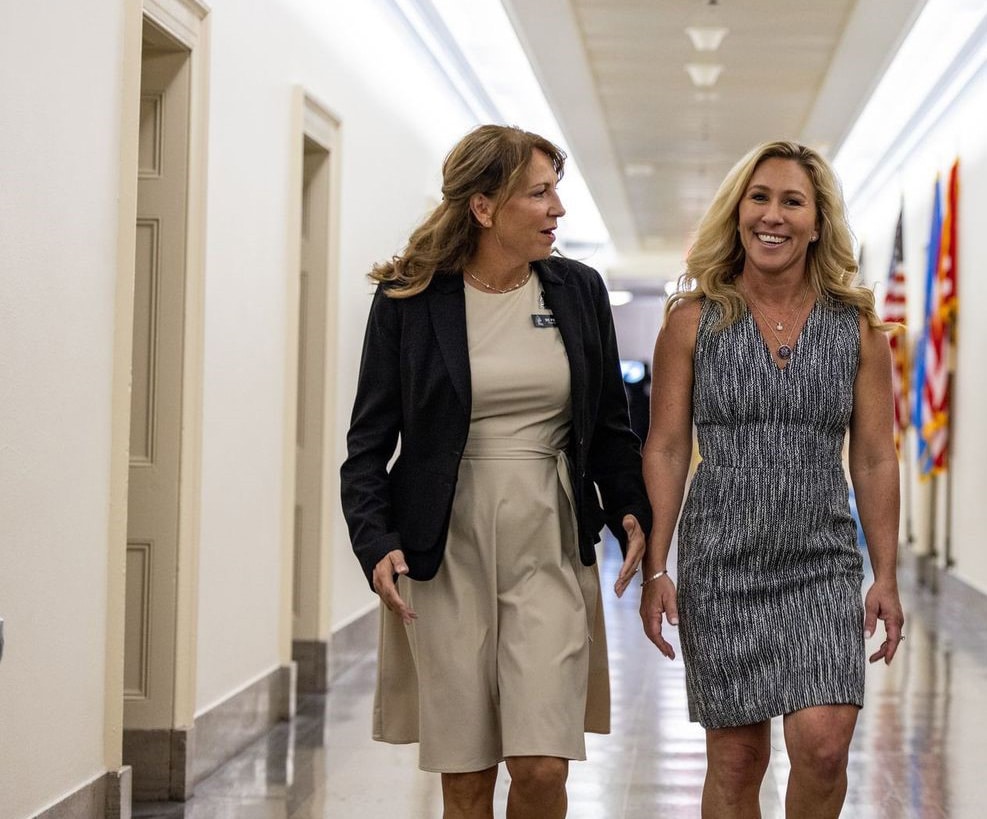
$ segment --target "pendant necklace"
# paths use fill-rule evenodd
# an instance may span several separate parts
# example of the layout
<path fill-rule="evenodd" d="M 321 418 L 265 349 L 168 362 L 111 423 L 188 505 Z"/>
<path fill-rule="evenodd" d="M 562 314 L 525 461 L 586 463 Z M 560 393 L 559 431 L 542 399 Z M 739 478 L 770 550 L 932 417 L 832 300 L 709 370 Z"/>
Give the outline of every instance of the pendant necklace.
<path fill-rule="evenodd" d="M 749 294 L 745 294 L 748 300 L 764 319 L 770 331 L 775 338 L 779 345 L 777 352 L 779 358 L 786 361 L 791 357 L 793 350 L 790 341 L 795 319 L 801 314 L 808 290 L 808 285 L 806 285 L 799 303 L 795 310 L 789 318 L 789 329 L 784 343 L 775 330 L 781 331 L 785 328 L 781 321 L 772 322 L 756 302 L 751 298 Z"/>
<path fill-rule="evenodd" d="M 490 284 L 476 276 L 470 270 L 463 268 L 467 275 L 487 290 L 501 294 L 505 294 L 519 289 L 525 285 L 531 276 L 532 269 L 529 264 L 524 275 L 515 284 L 503 289 Z"/>

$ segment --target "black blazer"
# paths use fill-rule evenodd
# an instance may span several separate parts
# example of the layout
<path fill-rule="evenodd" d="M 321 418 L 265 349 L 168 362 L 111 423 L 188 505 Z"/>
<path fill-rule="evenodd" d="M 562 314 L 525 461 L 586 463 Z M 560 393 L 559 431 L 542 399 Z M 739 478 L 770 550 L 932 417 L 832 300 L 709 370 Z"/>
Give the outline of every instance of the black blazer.
<path fill-rule="evenodd" d="M 355 552 L 372 587 L 372 569 L 390 551 L 402 548 L 412 579 L 427 580 L 434 576 L 442 560 L 461 456 L 469 432 L 471 391 L 463 278 L 459 275 L 438 273 L 423 292 L 410 298 L 392 299 L 379 287 L 374 295 L 367 326 L 350 429 L 347 438 L 348 456 L 340 468 L 342 506 Z M 543 287 L 547 308 L 555 314 L 571 370 L 572 425 L 568 449 L 579 528 L 579 551 L 584 565 L 593 565 L 600 530 L 606 523 L 626 552 L 626 536 L 621 524 L 624 515 L 634 513 L 647 536 L 651 526 L 651 512 L 641 473 L 640 442 L 630 429 L 608 295 L 599 273 L 580 263 L 555 257 L 533 264 Z M 400 455 L 388 469 L 400 438 Z"/>

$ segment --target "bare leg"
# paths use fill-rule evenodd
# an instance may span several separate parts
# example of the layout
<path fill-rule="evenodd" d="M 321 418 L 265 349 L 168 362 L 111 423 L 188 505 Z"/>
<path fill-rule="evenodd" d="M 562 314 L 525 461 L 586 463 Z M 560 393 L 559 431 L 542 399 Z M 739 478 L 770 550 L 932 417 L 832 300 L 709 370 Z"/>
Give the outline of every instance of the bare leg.
<path fill-rule="evenodd" d="M 784 728 L 791 769 L 786 797 L 786 812 L 788 816 L 810 819 L 831 819 L 839 816 L 846 796 L 848 753 L 859 709 L 851 705 L 833 705 L 806 708 L 784 716 Z"/>
<path fill-rule="evenodd" d="M 444 811 L 442 819 L 493 819 L 493 798 L 497 775 L 497 766 L 482 771 L 462 773 L 445 773 L 441 774 Z"/>
<path fill-rule="evenodd" d="M 702 818 L 707 819 L 757 819 L 761 816 L 759 800 L 760 788 L 770 757 L 770 720 L 755 724 L 731 728 L 706 730 L 707 770 L 702 797 Z"/>
<path fill-rule="evenodd" d="M 518 756 L 505 760 L 512 780 L 508 796 L 507 819 L 563 819 L 567 812 L 566 784 L 568 772 L 568 760 L 556 757 Z"/>

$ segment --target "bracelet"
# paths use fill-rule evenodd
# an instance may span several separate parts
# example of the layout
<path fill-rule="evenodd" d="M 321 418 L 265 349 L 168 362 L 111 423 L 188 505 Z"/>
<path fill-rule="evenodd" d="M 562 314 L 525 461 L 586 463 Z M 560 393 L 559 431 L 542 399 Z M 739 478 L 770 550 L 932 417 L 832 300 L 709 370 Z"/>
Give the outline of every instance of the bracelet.
<path fill-rule="evenodd" d="M 642 581 L 641 584 L 642 587 L 668 574 L 667 570 L 661 570 L 650 577 Z"/>

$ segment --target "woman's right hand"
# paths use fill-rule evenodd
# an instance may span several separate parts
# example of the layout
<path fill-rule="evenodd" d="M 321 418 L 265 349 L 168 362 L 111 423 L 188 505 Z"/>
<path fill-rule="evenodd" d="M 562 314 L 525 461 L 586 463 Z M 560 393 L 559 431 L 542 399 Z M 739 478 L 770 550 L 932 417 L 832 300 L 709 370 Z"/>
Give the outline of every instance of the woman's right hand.
<path fill-rule="evenodd" d="M 408 574 L 408 569 L 402 550 L 393 550 L 384 556 L 375 566 L 373 574 L 373 587 L 387 608 L 392 612 L 400 616 L 405 625 L 409 625 L 413 620 L 417 618 L 417 614 L 407 605 L 398 592 L 394 576 Z"/>
<path fill-rule="evenodd" d="M 669 659 L 675 659 L 675 651 L 671 644 L 666 641 L 662 634 L 662 623 L 665 616 L 670 625 L 678 625 L 677 603 L 675 585 L 667 574 L 645 584 L 641 591 L 640 614 L 646 636 L 656 645 L 661 653 Z"/>

